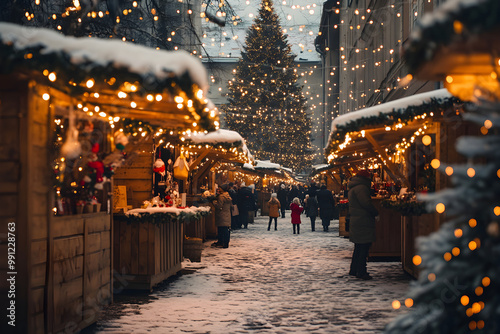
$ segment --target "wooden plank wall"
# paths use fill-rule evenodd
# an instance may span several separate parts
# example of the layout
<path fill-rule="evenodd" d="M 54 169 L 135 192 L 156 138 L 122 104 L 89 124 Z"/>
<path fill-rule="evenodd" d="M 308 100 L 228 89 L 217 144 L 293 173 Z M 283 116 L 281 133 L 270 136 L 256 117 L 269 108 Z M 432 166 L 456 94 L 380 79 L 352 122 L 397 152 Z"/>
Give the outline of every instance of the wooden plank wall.
<path fill-rule="evenodd" d="M 111 302 L 112 293 L 111 274 L 111 223 L 109 215 L 103 212 L 70 216 L 54 217 L 51 221 L 53 252 L 52 256 L 53 266 L 53 310 L 54 316 L 53 331 L 74 331 L 88 326 L 97 320 L 97 316 L 101 307 Z"/>
<path fill-rule="evenodd" d="M 26 141 L 21 138 L 21 130 L 25 124 L 27 109 L 26 105 L 27 97 L 27 83 L 5 76 L 0 76 L 0 219 L 0 277 L 6 278 L 9 271 L 7 267 L 8 239 L 8 222 L 14 222 L 16 239 L 15 250 L 15 269 L 17 273 L 15 286 L 16 316 L 16 327 L 8 326 L 5 316 L 1 323 L 0 328 L 1 333 L 26 333 L 28 329 L 28 292 L 30 281 L 28 277 L 28 257 L 29 259 L 28 228 L 25 199 L 26 191 L 21 189 L 26 182 L 27 173 L 25 149 L 23 145 Z M 3 278 L 0 282 L 0 294 L 5 297 L 0 298 L 0 308 L 5 311 L 10 301 L 6 298 L 9 287 Z M 44 325 L 42 320 L 41 328 L 43 331 Z"/>
<path fill-rule="evenodd" d="M 153 158 L 152 148 L 154 143 L 148 142 L 142 144 L 133 146 L 133 148 L 129 149 L 129 157 L 125 165 L 117 169 L 114 178 L 114 185 L 125 185 L 127 188 L 127 203 L 135 208 L 140 207 L 145 200 L 151 200 L 152 196 Z"/>

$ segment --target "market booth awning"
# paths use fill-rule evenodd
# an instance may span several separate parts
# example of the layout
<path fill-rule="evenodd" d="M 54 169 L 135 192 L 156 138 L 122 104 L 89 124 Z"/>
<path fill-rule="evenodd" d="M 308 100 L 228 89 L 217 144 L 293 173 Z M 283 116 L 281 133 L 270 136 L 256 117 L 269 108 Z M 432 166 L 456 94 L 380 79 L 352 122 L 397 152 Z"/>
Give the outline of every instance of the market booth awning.
<path fill-rule="evenodd" d="M 79 38 L 69 37 L 48 29 L 32 28 L 6 23 L 0 23 L 0 73 L 5 74 L 13 73 L 47 85 L 46 89 L 41 89 L 37 92 L 47 98 L 56 97 L 60 100 L 76 106 L 91 116 L 110 117 L 123 117 L 140 120 L 171 129 L 189 129 L 193 131 L 214 130 L 219 126 L 216 113 L 205 97 L 208 86 L 206 71 L 199 60 L 183 51 L 171 52 L 156 50 L 135 44 L 114 40 L 105 40 L 97 38 Z"/>
<path fill-rule="evenodd" d="M 500 7 L 498 0 L 455 0 L 445 2 L 434 10 L 431 15 L 424 16 L 403 46 L 402 51 L 402 57 L 408 68 L 410 73 L 422 80 L 443 81 L 447 89 L 454 95 L 465 101 L 474 100 L 474 95 L 485 94 L 500 98 L 500 87 L 498 79 L 500 72 Z"/>
<path fill-rule="evenodd" d="M 192 155 L 196 158 L 190 163 L 189 167 L 192 172 L 191 189 L 192 193 L 196 194 L 198 190 L 198 180 L 202 179 L 213 167 L 223 164 L 237 165 L 249 164 L 253 161 L 253 157 L 247 147 L 244 138 L 238 133 L 234 131 L 224 129 L 220 129 L 214 132 L 190 134 L 184 137 L 182 142 L 181 149 L 187 155 Z"/>
<path fill-rule="evenodd" d="M 380 164 L 394 180 L 398 180 L 406 184 L 406 179 L 394 165 L 392 159 L 387 153 L 390 148 L 396 150 L 405 150 L 416 138 L 432 130 L 432 123 L 440 118 L 446 110 L 450 109 L 459 101 L 444 89 L 441 89 L 408 97 L 363 109 L 337 117 L 333 121 L 329 141 L 326 152 L 328 163 L 341 170 L 348 164 L 355 168 L 363 162 L 370 161 Z"/>

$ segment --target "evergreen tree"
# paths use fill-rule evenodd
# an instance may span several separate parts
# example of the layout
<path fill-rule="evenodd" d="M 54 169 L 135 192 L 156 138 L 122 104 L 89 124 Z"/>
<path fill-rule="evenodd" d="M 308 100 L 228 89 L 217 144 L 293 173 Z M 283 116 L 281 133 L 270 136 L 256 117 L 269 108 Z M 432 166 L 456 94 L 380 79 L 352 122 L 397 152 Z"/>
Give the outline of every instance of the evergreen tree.
<path fill-rule="evenodd" d="M 468 158 L 469 163 L 465 165 L 453 166 L 453 180 L 454 187 L 425 197 L 430 208 L 445 208 L 449 219 L 439 231 L 427 237 L 418 239 L 418 254 L 414 259 L 414 264 L 421 262 L 422 270 L 416 283 L 411 290 L 405 304 L 411 307 L 410 312 L 398 318 L 386 328 L 386 333 L 467 333 L 471 332 L 486 333 L 500 333 L 500 198 L 500 104 L 488 103 L 484 102 L 481 106 L 476 106 L 463 117 L 475 122 L 486 129 L 487 134 L 481 137 L 465 136 L 457 141 L 456 150 Z"/>
<path fill-rule="evenodd" d="M 310 141 L 311 121 L 306 111 L 306 100 L 303 95 L 301 86 L 297 83 L 298 75 L 294 65 L 295 56 L 291 52 L 287 39 L 282 30 L 278 15 L 274 11 L 272 0 L 262 0 L 258 15 L 249 30 L 245 42 L 244 50 L 237 66 L 235 77 L 229 84 L 229 103 L 222 108 L 226 113 L 225 120 L 228 128 L 237 131 L 245 138 L 250 149 L 259 160 L 270 160 L 298 171 L 304 171 L 311 163 L 311 146 Z"/>

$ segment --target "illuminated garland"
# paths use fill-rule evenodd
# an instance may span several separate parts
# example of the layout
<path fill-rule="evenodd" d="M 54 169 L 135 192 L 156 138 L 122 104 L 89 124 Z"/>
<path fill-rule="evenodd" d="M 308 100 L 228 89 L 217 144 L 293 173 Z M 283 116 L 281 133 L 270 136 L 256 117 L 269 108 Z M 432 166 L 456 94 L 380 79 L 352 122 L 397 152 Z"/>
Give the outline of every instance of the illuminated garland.
<path fill-rule="evenodd" d="M 454 97 L 441 99 L 431 98 L 430 102 L 415 106 L 410 106 L 399 109 L 393 109 L 393 111 L 389 113 L 379 113 L 379 115 L 369 116 L 350 121 L 344 125 L 337 125 L 336 130 L 331 132 L 329 144 L 325 151 L 327 155 L 338 150 L 340 145 L 344 142 L 346 136 L 351 132 L 355 132 L 372 127 L 383 126 L 390 126 L 399 123 L 406 125 L 417 117 L 430 113 L 441 113 L 453 107 L 461 101 Z"/>
<path fill-rule="evenodd" d="M 398 201 L 384 200 L 381 202 L 381 206 L 388 209 L 394 210 L 398 212 L 403 216 L 419 216 L 429 213 L 426 207 L 426 202 L 406 201 Z"/>
<path fill-rule="evenodd" d="M 431 24 L 421 25 L 410 38 L 409 42 L 403 44 L 403 58 L 407 65 L 410 72 L 414 73 L 425 63 L 431 60 L 439 48 L 447 46 L 457 40 L 461 40 L 464 35 L 473 34 L 479 34 L 490 31 L 494 28 L 500 28 L 500 2 L 497 0 L 477 0 L 472 6 L 469 0 L 466 5 L 464 0 L 461 6 L 450 7 L 447 11 L 437 9 L 440 15 Z"/>

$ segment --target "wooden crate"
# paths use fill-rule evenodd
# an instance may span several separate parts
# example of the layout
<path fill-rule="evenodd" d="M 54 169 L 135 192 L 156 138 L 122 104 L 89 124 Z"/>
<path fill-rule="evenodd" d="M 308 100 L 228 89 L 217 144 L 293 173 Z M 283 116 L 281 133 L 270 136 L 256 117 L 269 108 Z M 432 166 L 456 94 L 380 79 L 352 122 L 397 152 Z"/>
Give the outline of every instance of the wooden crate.
<path fill-rule="evenodd" d="M 183 257 L 183 241 L 184 237 L 183 224 L 175 221 L 165 222 L 157 224 L 147 223 L 128 223 L 119 215 L 115 215 L 114 228 L 113 262 L 116 274 L 114 284 L 115 291 L 128 290 L 151 290 L 156 285 L 171 276 L 176 274 L 181 268 L 181 264 Z"/>
<path fill-rule="evenodd" d="M 258 204 L 261 211 L 261 216 L 269 216 L 269 209 L 267 204 L 271 198 L 271 193 L 267 192 L 262 192 L 262 191 L 258 193 Z"/>

